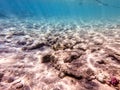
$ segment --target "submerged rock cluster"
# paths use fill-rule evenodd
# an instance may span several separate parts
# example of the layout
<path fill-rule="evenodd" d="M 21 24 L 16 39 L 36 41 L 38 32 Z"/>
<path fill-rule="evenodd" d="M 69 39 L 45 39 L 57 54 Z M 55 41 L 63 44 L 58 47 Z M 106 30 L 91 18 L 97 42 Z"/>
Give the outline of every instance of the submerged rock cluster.
<path fill-rule="evenodd" d="M 120 90 L 120 37 L 119 32 L 120 34 L 120 28 L 116 27 L 109 29 L 105 27 L 104 28 L 96 27 L 92 27 L 85 26 L 73 25 L 68 25 L 56 24 L 42 23 L 38 23 L 33 25 L 27 22 L 27 23 L 23 22 L 14 22 L 10 23 L 10 22 L 1 23 L 0 28 L 1 28 L 0 37 L 0 90 Z"/>

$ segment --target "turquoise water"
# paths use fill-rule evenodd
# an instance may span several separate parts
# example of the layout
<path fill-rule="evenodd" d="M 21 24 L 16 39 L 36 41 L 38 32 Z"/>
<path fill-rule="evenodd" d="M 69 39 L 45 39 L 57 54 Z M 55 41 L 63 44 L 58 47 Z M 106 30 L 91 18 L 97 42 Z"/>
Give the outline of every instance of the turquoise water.
<path fill-rule="evenodd" d="M 41 18 L 50 19 L 48 18 L 61 19 L 72 19 L 77 20 L 81 19 L 86 20 L 93 20 L 102 19 L 106 20 L 119 19 L 120 15 L 120 0 L 11 0 L 0 0 L 0 16 L 1 18 L 5 17 L 9 17 L 13 16 L 23 18 L 30 17 L 39 18 L 37 19 Z"/>

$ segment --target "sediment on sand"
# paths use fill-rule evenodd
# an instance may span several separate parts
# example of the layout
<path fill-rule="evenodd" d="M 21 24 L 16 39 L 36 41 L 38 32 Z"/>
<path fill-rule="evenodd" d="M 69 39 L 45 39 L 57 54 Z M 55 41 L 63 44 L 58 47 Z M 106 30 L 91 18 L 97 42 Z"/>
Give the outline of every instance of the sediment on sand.
<path fill-rule="evenodd" d="M 15 22 L 5 24 L 2 22 L 0 26 L 1 30 L 0 35 L 0 90 L 38 90 L 116 90 L 120 90 L 120 65 L 119 67 L 120 61 L 120 29 L 117 25 L 112 28 L 105 28 L 108 26 L 103 26 L 102 28 L 98 27 L 86 26 L 79 26 L 78 24 L 70 25 L 63 25 L 59 23 L 55 24 L 45 23 L 37 23 L 33 24 L 24 22 L 17 22 L 17 27 Z"/>

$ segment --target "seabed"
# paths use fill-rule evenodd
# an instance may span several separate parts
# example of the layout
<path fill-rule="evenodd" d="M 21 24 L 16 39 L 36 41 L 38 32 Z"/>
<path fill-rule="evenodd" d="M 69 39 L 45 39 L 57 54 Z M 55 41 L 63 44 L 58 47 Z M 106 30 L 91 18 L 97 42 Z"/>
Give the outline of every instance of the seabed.
<path fill-rule="evenodd" d="M 24 20 L 14 19 L 16 20 L 8 19 L 0 19 L 0 90 L 120 90 L 120 24 L 101 24 L 103 23 L 98 24 L 94 23 L 93 25 L 73 22 L 74 23 L 52 22 L 47 22 L 44 20 L 33 22 L 35 21 Z"/>

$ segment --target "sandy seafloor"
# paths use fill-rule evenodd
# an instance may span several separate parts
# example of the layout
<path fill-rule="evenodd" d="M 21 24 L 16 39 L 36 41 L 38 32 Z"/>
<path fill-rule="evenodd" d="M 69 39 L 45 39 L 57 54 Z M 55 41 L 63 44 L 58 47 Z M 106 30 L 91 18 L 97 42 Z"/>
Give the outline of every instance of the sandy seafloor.
<path fill-rule="evenodd" d="M 14 19 L 16 20 L 8 19 L 0 19 L 0 90 L 120 90 L 120 24 L 116 24 L 110 23 L 106 24 L 102 23 L 96 23 L 92 24 L 90 23 L 86 24 L 73 22 L 74 23 L 56 22 L 40 21 L 32 22 L 34 21 Z"/>

